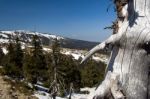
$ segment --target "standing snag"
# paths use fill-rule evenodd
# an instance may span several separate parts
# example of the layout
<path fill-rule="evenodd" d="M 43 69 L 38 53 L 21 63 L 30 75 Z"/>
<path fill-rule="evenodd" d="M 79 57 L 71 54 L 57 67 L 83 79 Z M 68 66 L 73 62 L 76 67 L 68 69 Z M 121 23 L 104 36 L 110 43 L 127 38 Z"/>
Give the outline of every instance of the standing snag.
<path fill-rule="evenodd" d="M 149 75 L 150 57 L 149 53 L 150 53 L 150 19 L 149 20 L 150 14 L 150 0 L 114 0 L 115 5 L 116 4 L 118 19 L 118 31 L 103 42 L 98 45 L 89 52 L 82 62 L 83 62 L 87 59 L 93 54 L 97 51 L 101 49 L 105 49 L 108 45 L 113 45 L 113 47 L 110 59 L 108 65 L 108 71 L 104 80 L 98 87 L 93 94 L 90 95 L 89 99 L 92 99 L 94 96 L 94 99 L 102 99 L 111 94 L 108 99 L 113 99 L 111 98 L 118 99 L 150 99 L 150 79 Z"/>

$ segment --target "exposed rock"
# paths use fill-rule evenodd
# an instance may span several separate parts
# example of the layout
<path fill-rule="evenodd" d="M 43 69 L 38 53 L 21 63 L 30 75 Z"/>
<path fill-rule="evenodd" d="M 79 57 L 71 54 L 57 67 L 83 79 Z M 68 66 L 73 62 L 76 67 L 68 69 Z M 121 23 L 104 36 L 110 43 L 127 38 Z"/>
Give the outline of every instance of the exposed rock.
<path fill-rule="evenodd" d="M 13 90 L 12 88 L 14 88 L 14 86 L 12 87 L 9 83 L 5 81 L 3 76 L 0 75 L 0 96 L 1 98 L 0 99 L 38 99 L 36 97 L 29 95 L 31 96 L 24 95 L 26 94 L 21 93 L 18 91 Z"/>

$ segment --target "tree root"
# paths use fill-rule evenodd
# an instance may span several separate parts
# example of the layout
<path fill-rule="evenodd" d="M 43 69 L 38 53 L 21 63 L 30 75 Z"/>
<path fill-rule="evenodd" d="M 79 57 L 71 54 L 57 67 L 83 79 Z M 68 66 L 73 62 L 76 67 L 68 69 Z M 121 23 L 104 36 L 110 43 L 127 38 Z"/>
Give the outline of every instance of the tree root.
<path fill-rule="evenodd" d="M 95 91 L 93 94 L 92 92 L 89 98 L 90 99 L 125 99 L 125 97 L 123 93 L 122 92 L 121 84 L 119 82 L 119 75 L 116 74 L 111 72 L 112 71 L 108 71 L 108 72 L 105 79 L 101 84 Z"/>

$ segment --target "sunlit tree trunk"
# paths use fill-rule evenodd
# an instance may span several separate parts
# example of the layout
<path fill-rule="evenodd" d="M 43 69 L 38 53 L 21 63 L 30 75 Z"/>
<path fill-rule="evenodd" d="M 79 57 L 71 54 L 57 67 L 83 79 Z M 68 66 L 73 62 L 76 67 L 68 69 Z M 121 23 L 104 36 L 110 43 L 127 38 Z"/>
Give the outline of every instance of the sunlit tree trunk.
<path fill-rule="evenodd" d="M 118 28 L 116 33 L 112 35 L 106 40 L 100 44 L 98 45 L 90 51 L 83 61 L 87 60 L 86 59 L 97 51 L 101 49 L 105 49 L 108 45 L 112 45 L 113 47 L 112 52 L 108 66 L 108 70 L 106 74 L 105 80 L 99 86 L 95 91 L 95 92 L 90 95 L 89 99 L 92 99 L 94 96 L 94 99 L 102 99 L 107 96 L 107 97 L 112 98 L 111 95 L 112 95 L 114 99 L 150 99 L 150 93 L 149 89 L 150 83 L 149 79 L 150 79 L 149 75 L 150 57 L 150 0 L 115 0 L 115 3 L 120 2 L 121 6 L 120 4 L 117 9 L 118 15 L 119 16 L 117 22 Z M 120 5 L 120 10 L 119 8 Z"/>

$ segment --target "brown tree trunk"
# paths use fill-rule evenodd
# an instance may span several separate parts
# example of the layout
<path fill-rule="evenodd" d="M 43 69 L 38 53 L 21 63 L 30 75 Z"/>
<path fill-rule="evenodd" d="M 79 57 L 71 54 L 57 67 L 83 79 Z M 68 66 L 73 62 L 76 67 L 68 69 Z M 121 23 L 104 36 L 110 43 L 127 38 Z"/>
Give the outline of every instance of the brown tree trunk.
<path fill-rule="evenodd" d="M 150 85 L 149 69 L 150 63 L 150 14 L 150 0 L 114 0 L 116 1 L 123 2 L 121 6 L 121 11 L 118 7 L 118 13 L 119 17 L 117 21 L 118 23 L 118 29 L 116 34 L 110 35 L 112 36 L 105 41 L 98 45 L 90 51 L 83 61 L 85 60 L 95 52 L 101 49 L 107 48 L 106 47 L 110 44 L 114 46 L 113 48 L 111 57 L 108 65 L 109 69 L 111 67 L 113 68 L 107 72 L 105 80 L 102 83 L 91 96 L 90 98 L 93 97 L 96 99 L 102 99 L 106 96 L 111 93 L 115 99 L 150 99 L 150 93 L 149 89 Z"/>

